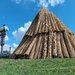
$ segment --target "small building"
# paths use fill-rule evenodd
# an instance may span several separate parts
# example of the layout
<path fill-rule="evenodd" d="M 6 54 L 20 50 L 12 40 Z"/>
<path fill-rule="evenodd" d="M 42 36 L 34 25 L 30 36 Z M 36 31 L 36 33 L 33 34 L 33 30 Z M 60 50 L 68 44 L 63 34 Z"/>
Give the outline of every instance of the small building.
<path fill-rule="evenodd" d="M 10 52 L 8 51 L 2 51 L 4 52 L 0 53 L 0 58 L 9 58 L 10 56 Z"/>
<path fill-rule="evenodd" d="M 14 52 L 13 53 L 12 57 L 14 58 L 18 58 L 31 59 L 38 59 L 53 58 L 75 58 L 75 37 L 71 31 L 57 18 L 54 14 L 50 12 L 46 9 L 41 9 L 37 15 L 36 16 L 28 30 L 23 38 L 21 42 Z"/>

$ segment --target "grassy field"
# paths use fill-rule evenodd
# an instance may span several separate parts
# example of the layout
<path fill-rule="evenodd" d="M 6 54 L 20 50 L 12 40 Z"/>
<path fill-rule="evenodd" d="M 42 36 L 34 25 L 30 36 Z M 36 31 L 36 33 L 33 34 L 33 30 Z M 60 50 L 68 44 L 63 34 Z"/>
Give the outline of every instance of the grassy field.
<path fill-rule="evenodd" d="M 75 75 L 75 59 L 49 59 L 43 60 L 45 59 L 37 60 L 26 60 L 22 59 L 24 60 L 17 59 L 19 60 L 5 59 L 0 59 L 0 75 Z"/>

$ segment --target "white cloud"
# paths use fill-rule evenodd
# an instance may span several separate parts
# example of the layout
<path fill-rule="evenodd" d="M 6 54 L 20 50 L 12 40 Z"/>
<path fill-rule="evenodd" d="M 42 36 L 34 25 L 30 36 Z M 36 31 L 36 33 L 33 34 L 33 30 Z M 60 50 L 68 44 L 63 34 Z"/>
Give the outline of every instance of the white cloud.
<path fill-rule="evenodd" d="M 12 32 L 12 33 L 15 38 L 21 40 L 28 29 L 31 24 L 31 21 L 28 21 L 28 22 L 24 24 L 25 25 L 19 28 L 17 28 L 19 29 Z"/>
<path fill-rule="evenodd" d="M 5 26 L 5 29 L 9 31 L 9 30 L 8 26 Z"/>
<path fill-rule="evenodd" d="M 10 40 L 9 39 L 9 38 L 6 33 L 5 40 L 6 41 Z M 5 26 L 5 29 L 9 31 L 9 30 L 8 26 Z"/>
<path fill-rule="evenodd" d="M 5 44 L 3 48 L 3 51 L 10 51 L 12 53 L 14 53 L 12 52 L 16 49 L 7 44 Z M 1 45 L 0 47 L 0 52 L 1 50 Z M 11 51 L 10 50 L 11 47 Z"/>
<path fill-rule="evenodd" d="M 6 42 L 7 40 L 8 42 L 9 38 L 6 34 L 5 39 Z"/>
<path fill-rule="evenodd" d="M 39 2 L 38 6 L 47 7 L 48 7 L 48 2 L 45 0 L 39 0 Z"/>
<path fill-rule="evenodd" d="M 13 42 L 13 47 L 16 49 L 18 46 L 18 44 L 14 43 Z"/>
<path fill-rule="evenodd" d="M 27 2 L 35 2 L 35 0 L 10 0 L 13 2 L 17 4 L 25 4 Z"/>
<path fill-rule="evenodd" d="M 22 0 L 16 0 L 16 4 L 22 3 L 21 2 Z"/>
<path fill-rule="evenodd" d="M 5 44 L 4 47 L 4 51 L 10 51 L 12 53 L 14 53 L 12 52 L 16 49 L 7 44 Z M 10 49 L 11 47 L 11 50 Z"/>
<path fill-rule="evenodd" d="M 32 2 L 37 2 L 34 0 L 32 0 Z"/>
<path fill-rule="evenodd" d="M 59 4 L 61 4 L 65 2 L 65 0 L 11 0 L 17 4 L 19 4 L 23 3 L 24 4 L 25 2 L 25 6 L 27 2 L 33 2 L 37 4 L 35 5 L 38 5 L 40 7 L 46 7 L 47 8 L 49 6 L 53 6 L 53 7 Z"/>
<path fill-rule="evenodd" d="M 61 4 L 65 2 L 65 0 L 39 0 L 39 6 L 42 7 L 48 7 L 49 5 L 54 7 L 55 6 L 59 4 Z"/>
<path fill-rule="evenodd" d="M 8 44 L 5 44 L 3 48 L 3 51 L 10 51 L 12 54 L 13 52 L 18 46 L 18 44 L 14 43 L 13 42 L 12 46 Z M 1 50 L 1 45 L 0 47 L 0 52 Z"/>
<path fill-rule="evenodd" d="M 64 3 L 64 0 L 48 0 L 48 3 L 52 6 L 53 6 Z"/>
<path fill-rule="evenodd" d="M 4 46 L 4 50 L 7 50 L 8 51 L 10 47 L 10 45 L 5 44 Z"/>
<path fill-rule="evenodd" d="M 9 40 L 9 37 L 6 35 L 4 40 L 5 42 Z M 1 42 L 1 38 L 0 36 L 0 40 Z"/>
<path fill-rule="evenodd" d="M 19 4 L 24 0 L 11 0 L 11 1 L 17 3 L 15 4 Z"/>

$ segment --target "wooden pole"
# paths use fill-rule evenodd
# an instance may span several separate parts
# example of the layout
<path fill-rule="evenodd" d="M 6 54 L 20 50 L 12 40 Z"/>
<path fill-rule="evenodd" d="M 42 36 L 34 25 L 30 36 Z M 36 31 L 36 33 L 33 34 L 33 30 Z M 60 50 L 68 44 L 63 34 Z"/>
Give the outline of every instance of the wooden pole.
<path fill-rule="evenodd" d="M 66 46 L 69 53 L 70 57 L 73 57 L 71 58 L 75 57 L 75 51 L 70 42 L 66 31 L 64 31 L 64 34 L 63 34 Z"/>
<path fill-rule="evenodd" d="M 29 58 L 32 59 L 34 58 L 35 50 L 35 49 L 37 45 L 36 46 L 37 41 L 36 39 L 36 42 L 35 42 L 29 55 Z"/>
<path fill-rule="evenodd" d="M 43 48 L 42 43 L 42 34 L 41 36 L 41 40 L 39 50 L 37 59 L 38 57 L 38 59 L 41 58 L 42 54 L 42 46 Z"/>
<path fill-rule="evenodd" d="M 59 31 L 58 23 L 56 21 L 53 15 L 52 17 L 54 24 L 54 26 L 56 31 Z"/>
<path fill-rule="evenodd" d="M 68 58 L 69 56 L 65 43 L 63 36 L 63 32 L 61 32 L 60 35 L 60 39 L 61 45 L 63 56 L 63 57 Z"/>
<path fill-rule="evenodd" d="M 48 35 L 44 34 L 44 41 L 43 52 L 43 58 L 45 59 L 47 55 L 47 36 Z"/>
<path fill-rule="evenodd" d="M 74 48 L 75 51 L 75 40 L 73 35 L 69 35 L 68 33 L 68 36 L 72 45 Z"/>
<path fill-rule="evenodd" d="M 34 59 L 36 59 L 38 57 L 39 49 L 42 37 L 41 39 L 41 35 L 39 35 L 37 39 L 38 41 L 37 40 L 37 45 L 35 50 Z"/>
<path fill-rule="evenodd" d="M 62 50 L 61 45 L 62 42 L 60 40 L 60 32 L 58 32 L 57 35 L 57 54 L 59 58 L 63 58 Z"/>
<path fill-rule="evenodd" d="M 57 57 L 57 40 L 56 42 L 57 35 L 55 31 L 53 34 L 53 39 L 52 43 L 53 41 L 52 46 L 52 55 L 53 57 Z"/>
<path fill-rule="evenodd" d="M 51 17 L 50 20 L 51 25 L 52 29 L 53 32 L 55 30 L 54 23 L 52 18 L 52 14 L 48 15 Z"/>
<path fill-rule="evenodd" d="M 48 57 L 52 58 L 52 42 L 53 36 L 53 32 L 49 31 L 48 40 Z"/>
<path fill-rule="evenodd" d="M 36 37 L 35 37 L 32 42 L 29 46 L 26 52 L 25 51 L 25 55 L 29 55 L 30 52 L 32 47 L 36 40 Z"/>
<path fill-rule="evenodd" d="M 15 54 L 21 54 L 23 51 L 24 46 L 28 45 L 27 44 L 27 41 L 31 38 L 29 38 L 24 42 L 26 43 L 23 43 L 20 47 L 15 50 Z"/>
<path fill-rule="evenodd" d="M 26 51 L 31 42 L 31 38 L 28 38 L 26 41 L 19 49 L 20 52 L 19 53 L 24 55 L 24 54 Z"/>

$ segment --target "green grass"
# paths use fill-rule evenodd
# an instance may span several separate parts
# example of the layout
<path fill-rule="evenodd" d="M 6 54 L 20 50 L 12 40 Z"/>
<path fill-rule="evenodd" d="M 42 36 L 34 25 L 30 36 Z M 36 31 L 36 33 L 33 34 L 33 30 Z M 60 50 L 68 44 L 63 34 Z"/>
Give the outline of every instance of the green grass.
<path fill-rule="evenodd" d="M 0 75 L 75 75 L 75 59 L 49 59 L 43 60 L 45 59 L 37 60 L 28 60 L 22 59 L 24 60 L 17 59 L 19 60 L 7 59 L 0 59 Z"/>

